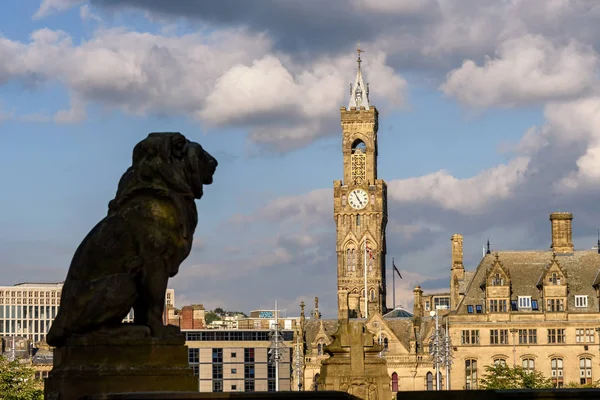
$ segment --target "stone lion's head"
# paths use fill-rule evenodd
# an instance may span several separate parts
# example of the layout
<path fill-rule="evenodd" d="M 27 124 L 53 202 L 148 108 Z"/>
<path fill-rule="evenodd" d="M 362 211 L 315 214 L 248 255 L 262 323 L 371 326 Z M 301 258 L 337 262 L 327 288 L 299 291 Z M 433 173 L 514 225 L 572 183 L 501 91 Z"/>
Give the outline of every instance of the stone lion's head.
<path fill-rule="evenodd" d="M 188 140 L 180 133 L 163 132 L 159 133 L 150 133 L 147 138 L 138 143 L 133 150 L 132 165 L 120 180 L 116 198 L 117 202 L 135 191 L 147 189 L 159 190 L 200 199 L 203 194 L 203 185 L 210 185 L 213 181 L 213 177 L 218 163 L 216 159 L 202 148 L 200 144 Z"/>

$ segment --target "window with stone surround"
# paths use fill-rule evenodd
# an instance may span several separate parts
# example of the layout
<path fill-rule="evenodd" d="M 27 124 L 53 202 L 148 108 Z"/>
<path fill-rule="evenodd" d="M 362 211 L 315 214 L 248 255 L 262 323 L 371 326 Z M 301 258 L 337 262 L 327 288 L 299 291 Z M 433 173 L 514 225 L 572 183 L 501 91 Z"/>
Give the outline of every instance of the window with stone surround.
<path fill-rule="evenodd" d="M 549 344 L 560 343 L 566 343 L 566 340 L 565 329 L 561 329 L 551 328 L 552 329 L 548 329 L 548 342 Z"/>
<path fill-rule="evenodd" d="M 518 296 L 518 305 L 519 309 L 530 309 L 531 307 L 531 296 Z"/>
<path fill-rule="evenodd" d="M 576 343 L 593 343 L 595 342 L 595 338 L 594 329 L 592 328 L 580 328 L 576 329 Z"/>
<path fill-rule="evenodd" d="M 465 362 L 465 390 L 477 390 L 477 360 L 473 359 L 466 359 Z"/>
<path fill-rule="evenodd" d="M 506 312 L 507 310 L 507 300 L 503 300 L 493 299 L 494 300 L 489 300 L 489 312 Z"/>
<path fill-rule="evenodd" d="M 563 363 L 563 358 L 551 358 L 551 377 L 553 384 L 555 388 L 562 388 L 564 384 Z"/>
<path fill-rule="evenodd" d="M 506 329 L 493 329 L 495 330 L 490 330 L 490 344 L 508 344 L 508 330 Z"/>
<path fill-rule="evenodd" d="M 549 312 L 560 312 L 564 311 L 564 300 L 562 299 L 547 299 L 547 306 L 546 311 Z"/>
<path fill-rule="evenodd" d="M 537 329 L 519 329 L 518 332 L 519 340 L 519 344 L 537 344 Z"/>
<path fill-rule="evenodd" d="M 479 344 L 479 330 L 462 330 L 461 339 L 461 343 L 464 345 L 474 345 Z"/>
<path fill-rule="evenodd" d="M 535 360 L 532 358 L 524 358 L 522 361 L 522 367 L 525 371 L 530 372 L 534 371 L 535 369 Z"/>
<path fill-rule="evenodd" d="M 592 362 L 591 358 L 581 358 L 580 361 L 580 384 L 584 385 L 592 383 Z"/>
<path fill-rule="evenodd" d="M 575 295 L 575 307 L 587 307 L 588 305 L 588 296 L 586 295 Z"/>

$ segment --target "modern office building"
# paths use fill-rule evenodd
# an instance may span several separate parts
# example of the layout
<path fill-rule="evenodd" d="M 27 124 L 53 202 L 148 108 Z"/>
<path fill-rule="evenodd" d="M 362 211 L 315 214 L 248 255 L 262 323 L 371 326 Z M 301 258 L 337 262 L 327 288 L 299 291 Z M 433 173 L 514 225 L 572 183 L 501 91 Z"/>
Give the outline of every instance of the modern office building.
<path fill-rule="evenodd" d="M 18 336 L 26 338 L 33 343 L 43 342 L 48 331 L 58 311 L 62 290 L 63 282 L 56 283 L 22 283 L 12 286 L 0 286 L 0 336 Z M 175 306 L 173 289 L 167 289 L 166 298 L 167 305 Z M 124 321 L 128 322 L 133 321 L 133 309 Z"/>
<path fill-rule="evenodd" d="M 277 389 L 281 391 L 290 391 L 293 331 L 285 330 L 280 332 L 280 349 L 281 355 L 278 368 L 272 359 L 273 351 L 273 330 L 248 330 L 244 329 L 234 330 L 227 330 L 204 329 L 200 330 L 185 330 L 189 356 L 189 362 L 198 378 L 199 392 L 237 392 L 273 391 Z"/>

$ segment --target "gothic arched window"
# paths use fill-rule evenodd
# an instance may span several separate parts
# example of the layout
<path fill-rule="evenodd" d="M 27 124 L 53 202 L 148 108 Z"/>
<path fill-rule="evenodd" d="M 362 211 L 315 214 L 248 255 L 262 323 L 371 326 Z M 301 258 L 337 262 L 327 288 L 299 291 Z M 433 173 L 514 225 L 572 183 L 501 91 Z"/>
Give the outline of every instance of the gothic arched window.
<path fill-rule="evenodd" d="M 433 374 L 430 372 L 429 371 L 426 375 L 426 379 L 427 389 L 425 390 L 432 391 L 433 389 Z"/>
<path fill-rule="evenodd" d="M 394 392 L 398 392 L 398 374 L 395 372 L 393 372 L 392 377 L 392 391 Z"/>
<path fill-rule="evenodd" d="M 375 291 L 374 289 L 370 289 L 369 294 L 370 300 L 373 301 L 375 300 Z"/>
<path fill-rule="evenodd" d="M 317 346 L 317 353 L 318 355 L 322 355 L 322 353 L 323 347 L 321 343 L 320 342 Z"/>

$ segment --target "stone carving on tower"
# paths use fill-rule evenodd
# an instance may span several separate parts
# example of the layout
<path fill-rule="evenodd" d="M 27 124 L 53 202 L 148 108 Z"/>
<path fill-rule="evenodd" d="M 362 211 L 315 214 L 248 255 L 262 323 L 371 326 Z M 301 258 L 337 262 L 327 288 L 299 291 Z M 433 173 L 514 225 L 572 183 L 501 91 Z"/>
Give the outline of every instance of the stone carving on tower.
<path fill-rule="evenodd" d="M 334 219 L 336 223 L 337 237 L 336 247 L 338 263 L 338 312 L 342 318 L 347 313 L 352 317 L 365 317 L 364 295 L 368 298 L 368 314 L 386 312 L 385 257 L 386 253 L 385 230 L 387 222 L 387 186 L 384 180 L 377 179 L 377 150 L 378 110 L 369 102 L 369 88 L 363 80 L 360 54 L 362 50 L 358 49 L 358 68 L 355 82 L 350 88 L 350 99 L 348 107 L 341 107 L 343 170 L 343 180 L 334 180 Z M 365 295 L 365 268 L 367 276 L 367 291 Z M 365 245 L 369 249 L 365 253 Z"/>

